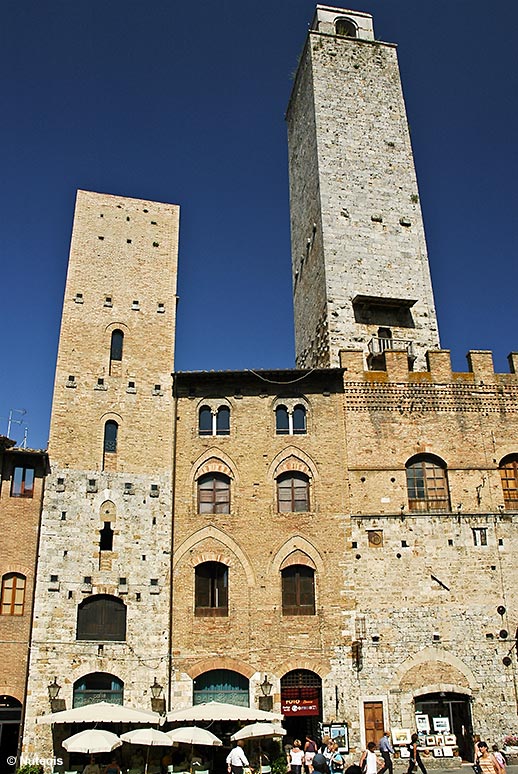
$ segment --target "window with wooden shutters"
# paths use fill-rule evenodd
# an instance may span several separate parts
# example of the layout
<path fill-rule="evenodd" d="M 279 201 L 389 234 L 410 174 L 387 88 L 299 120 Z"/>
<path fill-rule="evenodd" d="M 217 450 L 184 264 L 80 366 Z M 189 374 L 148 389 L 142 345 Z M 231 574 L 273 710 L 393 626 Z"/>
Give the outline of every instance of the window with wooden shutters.
<path fill-rule="evenodd" d="M 218 473 L 209 473 L 200 477 L 198 481 L 198 512 L 201 514 L 207 513 L 218 514 L 226 514 L 230 513 L 230 480 L 228 476 Z"/>
<path fill-rule="evenodd" d="M 438 512 L 451 510 L 445 465 L 437 458 L 423 457 L 418 459 L 414 459 L 407 463 L 406 473 L 409 504 L 410 511 L 419 512 Z"/>
<path fill-rule="evenodd" d="M 222 563 L 216 562 L 205 562 L 195 567 L 195 616 L 228 616 L 228 567 Z"/>
<path fill-rule="evenodd" d="M 24 607 L 26 580 L 24 575 L 16 573 L 8 573 L 3 576 L 1 590 L 1 615 L 21 616 L 24 612 Z"/>
<path fill-rule="evenodd" d="M 282 580 L 282 609 L 283 615 L 315 615 L 315 609 L 314 569 L 303 565 L 292 565 L 282 570 L 281 574 Z"/>
<path fill-rule="evenodd" d="M 514 455 L 503 459 L 500 465 L 500 472 L 505 510 L 518 510 L 518 455 Z"/>
<path fill-rule="evenodd" d="M 122 600 L 109 595 L 97 595 L 84 600 L 78 607 L 76 640 L 95 640 L 126 641 L 126 606 Z"/>
<path fill-rule="evenodd" d="M 307 475 L 303 473 L 290 471 L 279 476 L 277 480 L 278 508 L 278 512 L 302 512 L 310 510 L 309 497 L 309 480 Z"/>

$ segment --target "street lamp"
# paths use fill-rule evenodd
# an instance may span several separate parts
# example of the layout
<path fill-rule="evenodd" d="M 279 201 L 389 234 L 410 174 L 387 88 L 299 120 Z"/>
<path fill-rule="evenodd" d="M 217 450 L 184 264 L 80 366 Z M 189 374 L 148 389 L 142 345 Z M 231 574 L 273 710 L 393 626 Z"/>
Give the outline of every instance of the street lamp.
<path fill-rule="evenodd" d="M 152 698 L 151 699 L 152 710 L 161 714 L 165 713 L 165 699 L 161 695 L 163 691 L 163 687 L 157 681 L 156 677 L 155 675 L 153 684 L 150 686 L 151 694 Z"/>
<path fill-rule="evenodd" d="M 262 710 L 271 711 L 273 706 L 273 698 L 271 694 L 273 687 L 272 683 L 268 679 L 267 673 L 266 675 L 265 673 L 263 681 L 259 685 L 260 690 L 262 695 L 259 696 L 259 708 Z"/>
<path fill-rule="evenodd" d="M 65 709 L 65 701 L 62 699 L 58 699 L 58 697 L 61 687 L 57 682 L 57 677 L 54 677 L 54 681 L 49 684 L 47 688 L 52 712 L 60 711 Z"/>

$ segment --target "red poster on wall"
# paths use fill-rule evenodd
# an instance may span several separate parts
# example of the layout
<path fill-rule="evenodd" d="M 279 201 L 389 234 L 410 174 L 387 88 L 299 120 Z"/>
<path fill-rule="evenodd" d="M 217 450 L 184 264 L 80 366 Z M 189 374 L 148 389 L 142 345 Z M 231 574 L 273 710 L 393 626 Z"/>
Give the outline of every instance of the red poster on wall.
<path fill-rule="evenodd" d="M 281 711 L 284 715 L 293 716 L 297 715 L 304 716 L 312 716 L 319 715 L 319 699 L 289 699 L 281 698 Z"/>

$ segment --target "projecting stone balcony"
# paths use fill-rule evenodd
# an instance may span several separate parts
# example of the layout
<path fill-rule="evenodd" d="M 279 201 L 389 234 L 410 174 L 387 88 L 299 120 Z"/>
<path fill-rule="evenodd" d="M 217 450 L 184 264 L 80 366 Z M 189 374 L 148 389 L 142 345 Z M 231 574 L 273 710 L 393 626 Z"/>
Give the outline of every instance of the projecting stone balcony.
<path fill-rule="evenodd" d="M 390 338 L 372 337 L 368 344 L 368 348 L 370 356 L 378 356 L 389 350 L 403 351 L 406 352 L 409 358 L 415 359 L 414 345 L 412 341 Z"/>

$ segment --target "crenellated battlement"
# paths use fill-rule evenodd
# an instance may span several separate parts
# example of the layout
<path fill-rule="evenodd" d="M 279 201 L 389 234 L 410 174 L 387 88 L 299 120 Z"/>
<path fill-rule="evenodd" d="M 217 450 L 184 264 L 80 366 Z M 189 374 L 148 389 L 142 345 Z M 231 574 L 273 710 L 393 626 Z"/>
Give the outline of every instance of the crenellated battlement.
<path fill-rule="evenodd" d="M 450 350 L 435 349 L 427 351 L 426 356 L 427 369 L 423 371 L 414 371 L 410 370 L 407 352 L 387 349 L 383 353 L 380 359 L 385 368 L 378 370 L 366 370 L 363 351 L 351 350 L 340 350 L 340 364 L 344 371 L 344 381 L 350 381 L 413 383 L 430 383 L 445 384 L 458 383 L 518 385 L 518 352 L 513 352 L 508 355 L 510 373 L 495 373 L 492 352 L 487 350 L 470 350 L 467 354 L 468 371 L 464 372 L 452 372 Z"/>

